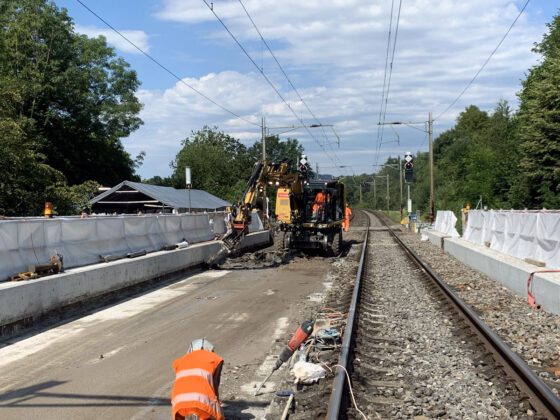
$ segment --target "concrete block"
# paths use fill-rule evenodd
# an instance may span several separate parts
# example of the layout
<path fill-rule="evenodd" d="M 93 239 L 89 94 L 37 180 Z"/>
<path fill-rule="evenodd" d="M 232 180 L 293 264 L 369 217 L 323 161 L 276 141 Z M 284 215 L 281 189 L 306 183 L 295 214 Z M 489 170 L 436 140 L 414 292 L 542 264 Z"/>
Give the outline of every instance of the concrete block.
<path fill-rule="evenodd" d="M 256 248 L 267 244 L 272 242 L 271 232 L 267 230 L 263 230 L 265 231 L 261 231 L 248 234 L 241 240 L 240 246 L 242 250 L 248 250 Z"/>
<path fill-rule="evenodd" d="M 451 236 L 434 230 L 423 230 L 422 232 L 427 236 L 429 241 L 434 245 L 442 249 L 444 248 L 444 239 L 447 238 L 451 238 Z"/>
<path fill-rule="evenodd" d="M 444 247 L 445 251 L 472 268 L 485 274 L 522 297 L 527 297 L 527 281 L 531 272 L 536 272 L 546 270 L 527 263 L 520 259 L 498 252 L 486 247 L 471 243 L 461 239 L 444 238 Z M 532 292 L 537 303 L 545 310 L 552 313 L 560 314 L 560 273 L 538 273 L 533 276 Z"/>
<path fill-rule="evenodd" d="M 39 316 L 52 310 L 155 278 L 183 270 L 203 263 L 214 253 L 219 250 L 219 245 L 216 241 L 210 243 L 193 245 L 187 248 L 171 251 L 162 251 L 153 253 L 133 259 L 125 259 L 72 269 L 60 274 L 29 281 L 4 283 L 0 284 L 0 325 L 5 325 L 26 318 Z"/>
<path fill-rule="evenodd" d="M 186 248 L 169 251 L 159 251 L 132 259 L 126 259 L 74 268 L 59 274 L 29 281 L 0 283 L 0 327 L 30 318 L 38 317 L 53 310 L 90 299 L 162 276 L 173 274 L 204 263 L 221 248 L 218 240 L 192 245 Z M 249 249 L 266 244 L 270 241 L 270 231 L 263 231 L 247 235 L 241 243 L 242 249 Z M 208 223 L 202 217 L 199 223 L 201 234 L 208 230 Z"/>

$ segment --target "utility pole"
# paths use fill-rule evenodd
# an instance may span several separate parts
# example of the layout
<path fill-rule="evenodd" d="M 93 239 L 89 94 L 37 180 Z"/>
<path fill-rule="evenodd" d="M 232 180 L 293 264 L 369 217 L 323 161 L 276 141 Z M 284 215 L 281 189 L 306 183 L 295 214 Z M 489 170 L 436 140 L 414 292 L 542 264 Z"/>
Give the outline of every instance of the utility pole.
<path fill-rule="evenodd" d="M 362 202 L 362 184 L 360 180 L 359 184 L 359 188 L 360 202 L 360 206 Z"/>
<path fill-rule="evenodd" d="M 263 114 L 262 119 L 262 159 L 264 165 L 266 161 L 266 133 L 265 118 Z M 266 188 L 266 183 L 263 187 L 262 197 L 264 202 L 264 209 L 262 217 L 263 217 L 263 222 L 267 227 L 268 223 L 268 204 Z"/>
<path fill-rule="evenodd" d="M 399 176 L 400 196 L 399 206 L 400 214 L 400 220 L 404 219 L 403 218 L 403 183 L 402 168 L 400 154 L 398 158 L 399 172 Z"/>
<path fill-rule="evenodd" d="M 390 200 L 389 183 L 389 174 L 387 174 L 387 198 L 386 196 L 387 202 L 387 210 L 389 213 L 390 204 Z"/>
<path fill-rule="evenodd" d="M 266 134 L 265 119 L 263 115 L 262 118 L 262 157 L 263 163 L 266 159 Z"/>
<path fill-rule="evenodd" d="M 434 187 L 433 168 L 434 164 L 433 159 L 433 127 L 432 112 L 429 112 L 428 125 L 429 147 L 429 164 L 430 186 L 429 211 L 429 220 L 432 224 L 434 220 Z"/>
<path fill-rule="evenodd" d="M 377 209 L 376 192 L 376 186 L 375 177 L 373 178 L 374 194 L 374 207 L 375 211 Z"/>
<path fill-rule="evenodd" d="M 319 165 L 316 161 L 316 176 L 318 180 L 319 177 Z"/>

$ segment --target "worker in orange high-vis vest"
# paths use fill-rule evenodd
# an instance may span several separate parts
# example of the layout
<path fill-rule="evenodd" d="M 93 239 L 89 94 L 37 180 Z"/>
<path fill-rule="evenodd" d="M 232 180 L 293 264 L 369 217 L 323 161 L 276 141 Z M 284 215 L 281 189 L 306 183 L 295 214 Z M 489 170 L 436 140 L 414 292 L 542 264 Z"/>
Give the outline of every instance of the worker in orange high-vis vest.
<path fill-rule="evenodd" d="M 172 393 L 172 420 L 181 420 L 187 418 L 194 418 L 202 420 L 226 420 L 220 404 L 218 391 L 223 360 L 220 356 L 214 353 L 214 347 L 207 339 L 197 339 L 192 342 L 187 353 L 174 361 L 173 366 L 176 375 Z"/>
<path fill-rule="evenodd" d="M 352 212 L 350 207 L 349 206 L 347 202 L 345 208 L 345 213 L 344 217 L 343 226 L 344 231 L 346 232 L 349 230 L 350 224 L 350 220 L 352 216 Z"/>
<path fill-rule="evenodd" d="M 326 199 L 325 194 L 321 191 L 320 191 L 316 194 L 312 207 L 312 220 L 315 220 L 322 219 L 324 208 L 325 201 Z"/>

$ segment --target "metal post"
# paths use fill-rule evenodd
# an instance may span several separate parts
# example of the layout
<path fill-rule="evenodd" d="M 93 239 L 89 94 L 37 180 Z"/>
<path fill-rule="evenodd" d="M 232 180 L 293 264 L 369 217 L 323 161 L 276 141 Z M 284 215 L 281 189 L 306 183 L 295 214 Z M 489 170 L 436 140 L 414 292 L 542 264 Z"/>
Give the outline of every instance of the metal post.
<path fill-rule="evenodd" d="M 265 119 L 263 115 L 262 118 L 262 157 L 263 163 L 266 159 L 266 136 Z"/>
<path fill-rule="evenodd" d="M 192 181 L 192 177 L 191 168 L 189 167 L 185 167 L 185 178 L 186 186 L 188 190 L 189 211 L 190 214 L 192 209 L 191 204 L 191 195 Z"/>
<path fill-rule="evenodd" d="M 410 194 L 410 184 L 407 184 L 407 204 L 408 222 L 408 229 L 410 230 L 411 225 L 410 220 L 410 215 L 412 211 L 412 202 Z"/>
<path fill-rule="evenodd" d="M 266 117 L 262 116 L 262 156 L 263 164 L 266 164 L 266 133 L 265 118 Z M 268 224 L 268 206 L 265 202 L 264 210 L 262 216 L 264 225 L 267 226 Z M 263 187 L 262 198 L 264 202 L 267 198 L 266 183 Z"/>
<path fill-rule="evenodd" d="M 389 212 L 390 206 L 390 200 L 389 183 L 389 174 L 387 174 L 387 207 L 387 212 Z"/>
<path fill-rule="evenodd" d="M 399 206 L 400 214 L 400 220 L 404 219 L 403 218 L 403 181 L 402 170 L 401 159 L 399 155 L 398 159 L 399 171 L 399 176 L 400 196 Z"/>
<path fill-rule="evenodd" d="M 376 188 L 375 175 L 373 179 L 374 191 L 374 209 L 377 209 L 376 192 Z"/>
<path fill-rule="evenodd" d="M 430 185 L 429 212 L 429 220 L 431 224 L 434 219 L 434 189 L 433 168 L 434 164 L 433 159 L 433 127 L 432 114 L 433 113 L 429 112 L 428 126 L 429 144 L 429 163 Z"/>
<path fill-rule="evenodd" d="M 359 186 L 360 202 L 360 206 L 362 202 L 362 184 L 360 180 Z"/>

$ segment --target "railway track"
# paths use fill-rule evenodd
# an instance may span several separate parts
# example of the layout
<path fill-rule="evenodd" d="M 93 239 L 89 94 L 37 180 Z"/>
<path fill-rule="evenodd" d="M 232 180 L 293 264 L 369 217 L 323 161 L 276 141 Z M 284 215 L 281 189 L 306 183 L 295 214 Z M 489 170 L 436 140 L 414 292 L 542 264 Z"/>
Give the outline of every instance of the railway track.
<path fill-rule="evenodd" d="M 414 252 L 401 241 L 396 233 L 375 216 L 370 214 L 371 223 L 367 230 L 341 351 L 337 369 L 328 406 L 327 419 L 350 418 L 540 418 L 557 419 L 560 415 L 560 400 L 506 344 L 479 319 L 472 309 L 463 303 Z M 347 373 L 351 376 L 352 389 L 348 387 Z"/>

